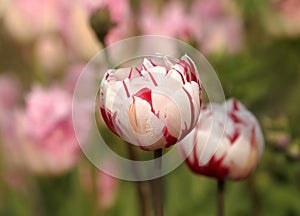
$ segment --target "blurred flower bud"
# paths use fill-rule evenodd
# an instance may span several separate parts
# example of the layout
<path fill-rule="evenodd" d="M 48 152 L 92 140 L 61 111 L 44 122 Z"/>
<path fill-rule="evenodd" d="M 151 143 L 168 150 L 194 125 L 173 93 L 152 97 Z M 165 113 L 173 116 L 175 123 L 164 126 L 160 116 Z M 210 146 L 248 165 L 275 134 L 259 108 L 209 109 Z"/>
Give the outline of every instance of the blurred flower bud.
<path fill-rule="evenodd" d="M 171 146 L 187 135 L 193 128 L 196 124 L 200 111 L 202 90 L 200 85 L 200 81 L 197 70 L 192 60 L 186 55 L 179 60 L 174 60 L 174 64 L 166 57 L 159 56 L 155 58 L 145 58 L 140 67 L 128 68 L 122 68 L 115 70 L 108 70 L 104 76 L 101 84 L 100 93 L 100 108 L 102 116 L 108 127 L 116 134 L 128 142 L 139 146 L 145 150 L 153 150 Z"/>
<path fill-rule="evenodd" d="M 264 139 L 258 122 L 252 113 L 249 112 L 241 103 L 234 99 L 230 99 L 221 105 L 217 104 L 211 104 L 203 108 L 197 125 L 194 130 L 183 139 L 182 142 L 193 143 L 192 148 L 192 153 L 187 157 L 186 162 L 190 169 L 196 173 L 220 179 L 227 179 L 238 180 L 247 178 L 256 167 L 261 157 L 264 146 Z M 202 164 L 202 153 L 204 148 L 210 148 L 208 140 L 215 138 L 217 130 L 211 130 L 212 124 L 216 124 L 220 128 L 224 128 L 224 132 L 220 140 L 216 139 L 215 141 L 220 142 L 218 147 L 214 153 L 206 164 Z M 189 145 L 182 145 L 183 154 L 186 155 L 189 149 Z M 211 107 L 215 108 L 213 113 Z M 226 115 L 226 123 L 225 121 L 224 115 Z"/>
<path fill-rule="evenodd" d="M 116 25 L 116 23 L 112 21 L 110 13 L 111 12 L 107 9 L 109 8 L 104 8 L 98 10 L 93 13 L 90 19 L 90 22 L 93 29 L 96 34 L 99 41 L 104 44 L 105 40 L 105 38 L 110 30 Z"/>

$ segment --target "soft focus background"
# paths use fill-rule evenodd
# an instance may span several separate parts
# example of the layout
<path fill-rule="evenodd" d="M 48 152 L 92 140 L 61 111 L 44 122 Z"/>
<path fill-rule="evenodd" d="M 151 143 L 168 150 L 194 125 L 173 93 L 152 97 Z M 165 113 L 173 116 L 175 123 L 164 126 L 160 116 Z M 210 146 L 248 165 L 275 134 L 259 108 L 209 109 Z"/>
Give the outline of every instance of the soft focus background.
<path fill-rule="evenodd" d="M 114 42 L 127 37 L 146 34 L 156 34 L 174 37 L 187 42 L 201 51 L 208 59 L 216 71 L 221 81 L 227 98 L 235 97 L 247 106 L 258 118 L 262 126 L 266 141 L 266 148 L 261 162 L 256 172 L 244 182 L 228 182 L 226 186 L 226 215 L 264 215 L 293 216 L 300 215 L 300 73 L 300 0 L 191 0 L 185 1 L 135 0 L 0 0 L 0 160 L 0 215 L 6 216 L 113 215 L 131 216 L 139 214 L 138 198 L 133 183 L 115 179 L 99 171 L 90 164 L 81 152 L 76 140 L 72 125 L 71 107 L 73 91 L 77 78 L 85 64 L 102 48 Z M 165 208 L 166 215 L 216 215 L 216 182 L 212 179 L 193 175 L 184 164 L 164 178 Z M 91 26 L 96 27 L 96 35 Z"/>

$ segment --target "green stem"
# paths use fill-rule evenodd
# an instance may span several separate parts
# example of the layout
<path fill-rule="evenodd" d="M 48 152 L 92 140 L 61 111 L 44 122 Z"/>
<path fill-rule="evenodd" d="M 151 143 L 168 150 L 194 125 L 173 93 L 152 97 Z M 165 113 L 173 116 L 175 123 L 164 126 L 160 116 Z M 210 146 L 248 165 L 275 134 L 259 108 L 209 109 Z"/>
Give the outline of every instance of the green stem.
<path fill-rule="evenodd" d="M 92 207 L 92 216 L 94 216 L 98 215 L 98 195 L 97 178 L 97 167 L 96 167 L 92 165 L 91 164 L 91 168 L 92 180 L 92 196 L 93 200 Z"/>
<path fill-rule="evenodd" d="M 148 184 L 145 180 L 145 182 L 140 181 L 136 181 L 135 184 L 139 201 L 140 203 L 140 215 L 147 216 L 151 216 L 151 204 L 150 206 L 151 200 L 151 192 Z M 137 154 L 136 156 L 135 148 L 132 144 L 128 143 L 128 149 L 129 159 L 135 161 L 138 159 Z M 132 171 L 133 171 L 135 176 L 138 178 L 139 174 L 137 169 L 134 167 L 132 167 Z"/>
<path fill-rule="evenodd" d="M 225 185 L 225 181 L 223 180 L 218 180 L 217 183 L 217 216 L 224 216 L 224 195 Z"/>
<path fill-rule="evenodd" d="M 162 149 L 159 149 L 154 151 L 154 159 L 156 159 L 155 166 L 155 172 L 160 176 L 152 181 L 153 189 L 153 193 L 155 212 L 155 216 L 163 216 L 163 202 L 162 183 L 162 179 L 161 175 L 162 165 Z"/>

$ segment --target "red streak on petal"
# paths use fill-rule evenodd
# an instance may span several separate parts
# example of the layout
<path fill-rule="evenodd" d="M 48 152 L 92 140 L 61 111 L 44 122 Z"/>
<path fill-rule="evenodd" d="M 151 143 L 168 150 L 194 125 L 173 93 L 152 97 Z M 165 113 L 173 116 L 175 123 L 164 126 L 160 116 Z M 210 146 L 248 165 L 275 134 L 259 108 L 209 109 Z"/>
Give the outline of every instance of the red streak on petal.
<path fill-rule="evenodd" d="M 186 59 L 189 61 L 189 65 L 191 70 L 190 69 L 191 81 L 194 81 L 198 83 L 199 85 L 200 83 L 196 73 L 196 70 L 193 63 L 192 63 L 190 59 Z"/>
<path fill-rule="evenodd" d="M 158 66 L 151 60 L 149 60 L 153 66 Z"/>
<path fill-rule="evenodd" d="M 229 141 L 230 139 L 231 144 L 235 144 L 234 143 L 240 135 L 240 131 L 236 128 L 235 127 L 234 134 L 233 135 L 228 137 Z"/>
<path fill-rule="evenodd" d="M 191 79 L 190 74 L 188 72 L 188 66 L 186 62 L 182 60 L 177 63 L 178 64 L 183 67 L 184 71 L 184 75 L 186 76 L 187 81 L 189 81 L 190 83 Z"/>
<path fill-rule="evenodd" d="M 127 96 L 129 99 L 130 96 L 127 86 L 124 80 L 122 82 Z"/>
<path fill-rule="evenodd" d="M 130 79 L 132 75 L 133 69 L 131 67 L 130 72 L 128 76 L 129 80 Z"/>
<path fill-rule="evenodd" d="M 233 110 L 235 111 L 239 111 L 238 103 L 237 100 L 234 99 L 233 102 Z"/>
<path fill-rule="evenodd" d="M 234 123 L 238 123 L 245 124 L 245 122 L 243 122 L 234 112 L 230 112 L 232 113 L 229 113 L 229 117 L 233 120 Z"/>
<path fill-rule="evenodd" d="M 204 175 L 206 176 L 213 177 L 219 179 L 225 179 L 229 172 L 229 168 L 221 164 L 225 157 L 225 154 L 224 156 L 217 160 L 216 160 L 214 156 L 213 156 L 207 164 L 203 166 L 199 166 L 199 161 L 200 160 L 196 159 L 193 161 L 191 161 L 188 157 L 186 160 L 187 165 L 189 166 L 192 171 L 198 174 Z"/>
<path fill-rule="evenodd" d="M 191 123 L 190 128 L 192 128 L 194 126 L 195 122 L 195 110 L 193 102 L 192 97 L 188 91 L 183 87 L 184 92 L 187 94 L 189 101 L 191 109 Z"/>
<path fill-rule="evenodd" d="M 150 77 L 152 81 L 155 86 L 159 86 L 158 85 L 156 81 L 151 73 L 147 71 L 148 72 Z"/>
<path fill-rule="evenodd" d="M 135 67 L 135 70 L 140 74 L 138 75 L 142 76 L 141 71 L 138 67 Z"/>
<path fill-rule="evenodd" d="M 151 108 L 151 113 L 152 111 L 155 115 L 155 112 L 153 108 L 152 99 L 152 93 L 151 89 L 147 88 L 144 88 L 142 89 L 135 94 L 135 96 L 147 101 L 149 104 Z"/>
<path fill-rule="evenodd" d="M 167 128 L 165 128 L 163 135 L 165 138 L 167 143 L 165 147 L 167 148 L 176 143 L 178 139 L 170 134 Z"/>
<path fill-rule="evenodd" d="M 105 80 L 107 80 L 109 76 L 109 73 L 107 73 L 105 77 Z"/>
<path fill-rule="evenodd" d="M 256 140 L 255 127 L 253 126 L 251 133 L 251 146 L 255 146 L 256 144 Z"/>
<path fill-rule="evenodd" d="M 116 115 L 117 114 L 112 115 L 112 113 L 108 110 L 103 109 L 105 108 L 100 107 L 101 114 L 103 118 L 104 121 L 110 130 L 114 133 L 119 136 L 119 135 L 116 130 L 113 122 L 115 121 Z"/>
<path fill-rule="evenodd" d="M 158 85 L 156 81 L 151 73 L 151 72 L 148 71 L 144 64 L 142 64 L 142 68 L 143 67 L 145 71 L 147 71 L 152 81 L 155 86 L 159 86 Z"/>
<path fill-rule="evenodd" d="M 182 83 L 185 84 L 185 81 L 182 73 L 176 69 L 175 69 L 177 73 L 181 76 Z"/>

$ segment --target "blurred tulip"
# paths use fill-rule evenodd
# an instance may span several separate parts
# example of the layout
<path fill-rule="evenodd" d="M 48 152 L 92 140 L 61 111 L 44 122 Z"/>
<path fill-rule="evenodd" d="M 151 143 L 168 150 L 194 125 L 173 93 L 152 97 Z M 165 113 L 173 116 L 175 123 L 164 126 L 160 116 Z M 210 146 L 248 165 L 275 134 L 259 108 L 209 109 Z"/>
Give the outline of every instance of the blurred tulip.
<path fill-rule="evenodd" d="M 266 30 L 271 34 L 277 36 L 288 36 L 292 37 L 299 36 L 300 32 L 300 0 L 270 0 L 268 9 L 264 8 L 262 11 L 262 15 Z"/>
<path fill-rule="evenodd" d="M 67 13 L 63 14 L 63 16 L 60 21 L 60 25 L 59 29 L 62 34 L 62 36 L 66 43 L 70 55 L 75 58 L 75 59 L 79 57 L 81 59 L 89 61 L 101 48 L 101 44 L 97 39 L 92 29 L 89 24 L 89 15 L 87 10 L 84 6 L 82 2 L 78 1 L 74 1 L 68 9 Z"/>
<path fill-rule="evenodd" d="M 61 174 L 73 167 L 76 162 L 79 155 L 79 147 L 73 127 L 72 120 L 72 96 L 67 92 L 57 87 L 52 87 L 48 89 L 43 89 L 36 85 L 26 98 L 26 106 L 25 110 L 16 112 L 15 118 L 13 122 L 13 127 L 14 133 L 10 144 L 14 146 L 15 150 L 19 155 L 19 159 L 23 165 L 31 171 L 41 175 Z"/>
<path fill-rule="evenodd" d="M 165 4 L 163 9 L 160 13 L 157 11 L 146 2 L 142 6 L 142 14 L 139 25 L 143 34 L 152 34 L 163 35 L 171 37 L 178 37 L 184 39 L 188 38 L 190 36 L 192 26 L 190 24 L 188 13 L 186 13 L 185 8 L 184 2 L 176 1 L 172 1 L 174 2 L 169 2 Z"/>
<path fill-rule="evenodd" d="M 153 150 L 171 146 L 188 134 L 196 124 L 199 115 L 201 102 L 201 88 L 197 70 L 192 60 L 186 55 L 176 62 L 176 64 L 172 64 L 166 57 L 162 57 L 150 59 L 145 58 L 141 67 L 127 68 L 122 68 L 115 70 L 108 70 L 104 76 L 101 84 L 100 93 L 100 108 L 102 116 L 108 127 L 116 134 L 128 142 L 139 146 L 145 150 Z M 155 60 L 161 60 L 157 63 Z"/>
<path fill-rule="evenodd" d="M 17 103 L 20 98 L 20 86 L 21 88 L 19 81 L 14 77 L 7 74 L 1 74 L 0 77 L 0 108 L 1 114 L 3 110 L 7 110 L 11 111 L 11 110 Z"/>
<path fill-rule="evenodd" d="M 94 193 L 93 190 L 97 191 L 96 196 L 97 194 L 97 202 L 99 207 L 102 208 L 106 209 L 112 206 L 115 200 L 118 187 L 119 183 L 118 179 L 111 176 L 101 171 L 94 168 L 96 172 L 94 177 L 91 171 L 91 167 L 83 166 L 81 164 L 80 169 L 80 178 L 81 186 L 86 190 L 91 193 Z M 111 166 L 111 164 L 107 163 L 106 166 Z M 115 169 L 112 167 L 107 167 L 110 168 Z M 94 185 L 97 188 L 93 188 Z"/>
<path fill-rule="evenodd" d="M 36 63 L 41 69 L 41 71 L 44 71 L 49 74 L 54 74 L 60 72 L 67 62 L 67 57 L 65 48 L 63 42 L 61 38 L 53 35 L 48 35 L 41 37 L 36 41 L 35 48 L 35 53 Z"/>
<path fill-rule="evenodd" d="M 56 30 L 59 18 L 58 13 L 63 1 L 53 0 L 11 0 L 8 4 L 5 12 L 4 10 L 4 23 L 6 28 L 13 38 L 14 38 L 20 42 L 27 42 L 35 38 L 36 36 L 47 33 L 52 32 Z"/>
<path fill-rule="evenodd" d="M 187 145 L 182 145 L 182 150 L 184 155 L 190 152 L 188 148 L 192 147 L 192 153 L 187 157 L 186 162 L 190 169 L 196 173 L 216 178 L 220 180 L 226 179 L 239 180 L 248 177 L 256 167 L 261 157 L 264 146 L 264 139 L 258 122 L 252 113 L 249 112 L 241 103 L 234 99 L 231 99 L 222 105 L 216 104 L 207 105 L 202 108 L 200 117 L 197 125 L 193 131 L 184 138 L 183 143 L 187 143 Z M 202 164 L 202 160 L 201 155 L 204 148 L 208 147 L 209 139 L 214 139 L 218 130 L 224 127 L 224 133 L 221 137 L 221 140 L 216 139 L 215 142 L 220 142 L 218 147 L 215 152 L 206 164 Z M 212 124 L 216 124 L 218 127 L 211 131 Z M 224 122 L 225 118 L 221 118 L 226 114 L 226 122 Z M 212 107 L 214 107 L 214 112 L 212 112 Z M 188 145 L 192 143 L 191 147 Z"/>
<path fill-rule="evenodd" d="M 68 67 L 66 71 L 65 76 L 63 83 L 65 89 L 69 91 L 69 92 L 73 94 L 77 81 L 82 71 L 84 70 L 85 64 L 84 62 L 76 62 Z"/>
<path fill-rule="evenodd" d="M 243 42 L 243 24 L 241 16 L 237 9 L 231 0 L 198 0 L 193 3 L 191 11 L 191 18 L 193 22 L 193 26 L 191 30 L 193 35 L 195 35 L 195 39 L 200 46 L 200 50 L 206 53 L 234 53 L 240 50 L 242 46 Z"/>

